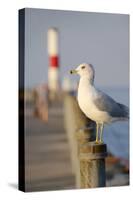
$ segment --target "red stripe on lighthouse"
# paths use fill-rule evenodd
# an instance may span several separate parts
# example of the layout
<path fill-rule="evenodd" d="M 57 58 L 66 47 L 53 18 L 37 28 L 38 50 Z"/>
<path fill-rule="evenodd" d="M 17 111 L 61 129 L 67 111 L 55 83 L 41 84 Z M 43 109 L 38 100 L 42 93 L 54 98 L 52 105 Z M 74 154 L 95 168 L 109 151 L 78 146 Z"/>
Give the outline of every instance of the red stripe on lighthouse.
<path fill-rule="evenodd" d="M 51 56 L 49 59 L 49 63 L 50 67 L 53 67 L 58 68 L 59 66 L 59 57 L 57 56 Z"/>

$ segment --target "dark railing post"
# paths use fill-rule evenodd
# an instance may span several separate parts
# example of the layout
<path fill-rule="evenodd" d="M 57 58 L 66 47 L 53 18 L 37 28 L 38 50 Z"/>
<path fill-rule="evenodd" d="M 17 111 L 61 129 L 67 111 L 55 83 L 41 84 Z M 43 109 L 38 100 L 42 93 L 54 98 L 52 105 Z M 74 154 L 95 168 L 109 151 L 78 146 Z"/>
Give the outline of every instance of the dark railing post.
<path fill-rule="evenodd" d="M 105 158 L 107 155 L 106 144 L 97 144 L 94 142 L 88 142 L 88 143 L 80 145 L 79 150 L 80 169 L 80 188 L 91 188 L 100 187 L 104 187 L 106 186 L 106 182 L 105 163 Z"/>

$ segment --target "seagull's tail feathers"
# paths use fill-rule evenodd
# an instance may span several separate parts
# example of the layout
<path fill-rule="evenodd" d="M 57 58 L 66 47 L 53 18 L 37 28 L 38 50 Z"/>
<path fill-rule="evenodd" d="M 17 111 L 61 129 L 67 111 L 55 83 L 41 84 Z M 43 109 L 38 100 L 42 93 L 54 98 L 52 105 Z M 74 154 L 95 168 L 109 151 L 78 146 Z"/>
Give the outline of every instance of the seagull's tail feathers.
<path fill-rule="evenodd" d="M 126 106 L 122 104 L 118 103 L 118 104 L 120 107 L 122 111 L 123 115 L 122 117 L 126 119 L 129 119 L 129 108 Z"/>

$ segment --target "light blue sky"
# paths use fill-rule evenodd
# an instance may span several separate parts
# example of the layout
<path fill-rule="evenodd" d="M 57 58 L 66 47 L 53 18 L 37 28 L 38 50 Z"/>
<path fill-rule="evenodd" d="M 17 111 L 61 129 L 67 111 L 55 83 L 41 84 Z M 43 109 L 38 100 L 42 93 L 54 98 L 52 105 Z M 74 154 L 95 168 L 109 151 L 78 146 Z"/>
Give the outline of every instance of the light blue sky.
<path fill-rule="evenodd" d="M 84 62 L 92 63 L 96 71 L 95 84 L 104 87 L 128 87 L 129 79 L 129 15 L 117 14 L 92 13 L 86 12 L 60 11 L 51 10 L 35 9 L 26 9 L 26 23 L 25 42 L 26 46 L 25 53 L 25 79 L 26 87 L 33 87 L 42 82 L 47 82 L 48 61 L 47 46 L 47 32 L 49 27 L 58 27 L 60 34 L 60 75 L 61 79 L 65 76 L 69 76 L 69 70 Z M 79 78 L 70 76 L 71 79 L 77 80 Z"/>

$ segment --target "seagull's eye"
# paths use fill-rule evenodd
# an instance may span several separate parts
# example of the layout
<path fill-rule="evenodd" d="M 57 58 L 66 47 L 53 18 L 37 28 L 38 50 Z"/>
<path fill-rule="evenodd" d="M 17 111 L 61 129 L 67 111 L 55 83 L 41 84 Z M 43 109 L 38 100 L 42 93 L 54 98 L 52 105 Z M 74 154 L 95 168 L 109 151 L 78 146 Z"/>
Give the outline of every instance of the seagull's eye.
<path fill-rule="evenodd" d="M 85 66 L 82 66 L 81 69 L 85 69 Z"/>

